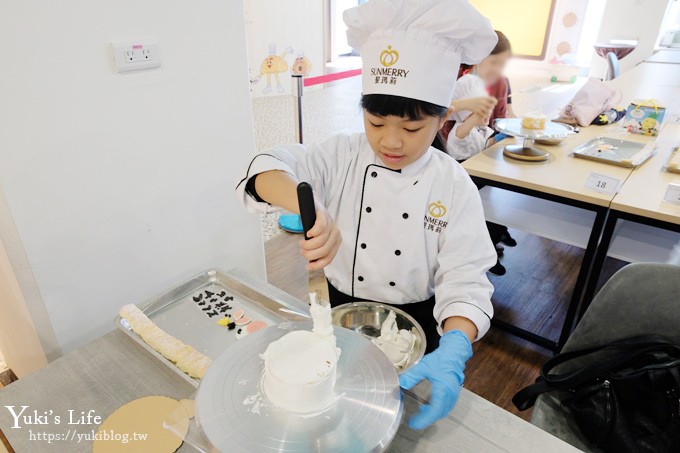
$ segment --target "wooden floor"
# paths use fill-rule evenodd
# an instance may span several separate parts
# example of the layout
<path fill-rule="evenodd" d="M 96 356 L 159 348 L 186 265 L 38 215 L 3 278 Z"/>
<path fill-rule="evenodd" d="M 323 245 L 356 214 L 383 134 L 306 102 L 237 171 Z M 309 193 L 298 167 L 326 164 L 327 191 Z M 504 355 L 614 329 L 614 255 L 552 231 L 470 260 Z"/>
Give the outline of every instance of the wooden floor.
<path fill-rule="evenodd" d="M 520 244 L 514 248 L 507 248 L 501 261 L 507 268 L 507 275 L 500 277 L 490 277 L 496 289 L 493 299 L 496 317 L 545 336 L 557 339 L 584 251 L 575 247 L 512 230 L 512 234 Z M 466 388 L 513 413 L 526 419 L 530 418 L 530 412 L 518 412 L 510 400 L 519 389 L 534 382 L 540 367 L 552 354 L 547 350 L 493 328 L 482 340 L 474 345 L 475 354 L 466 367 Z M 301 236 L 285 233 L 266 241 L 265 250 L 269 282 L 303 300 L 307 300 L 307 274 L 304 267 L 305 261 L 299 256 L 298 245 Z M 601 284 L 626 263 L 608 258 L 602 273 Z"/>

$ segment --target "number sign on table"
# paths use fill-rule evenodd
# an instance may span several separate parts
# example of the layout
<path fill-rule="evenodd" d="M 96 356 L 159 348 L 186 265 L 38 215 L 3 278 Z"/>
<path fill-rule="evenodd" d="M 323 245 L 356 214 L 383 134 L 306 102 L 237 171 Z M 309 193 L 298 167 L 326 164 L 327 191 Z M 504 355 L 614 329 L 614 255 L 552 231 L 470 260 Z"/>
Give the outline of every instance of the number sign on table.
<path fill-rule="evenodd" d="M 586 186 L 598 192 L 609 194 L 613 194 L 617 193 L 620 185 L 620 180 L 609 176 L 593 172 L 589 176 L 586 182 Z"/>
<path fill-rule="evenodd" d="M 669 183 L 667 190 L 664 197 L 664 201 L 671 203 L 680 204 L 680 184 Z"/>

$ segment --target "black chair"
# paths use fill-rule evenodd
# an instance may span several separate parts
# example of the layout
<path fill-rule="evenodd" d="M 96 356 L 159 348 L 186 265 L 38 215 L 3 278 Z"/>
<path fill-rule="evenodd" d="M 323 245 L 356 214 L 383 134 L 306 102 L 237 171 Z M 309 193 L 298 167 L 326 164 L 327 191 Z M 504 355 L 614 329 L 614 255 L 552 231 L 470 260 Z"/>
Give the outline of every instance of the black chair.
<path fill-rule="evenodd" d="M 640 263 L 628 265 L 615 274 L 603 287 L 596 296 L 563 348 L 563 352 L 567 352 L 604 344 L 623 338 L 646 334 L 656 334 L 664 336 L 675 343 L 680 345 L 680 266 L 669 264 Z M 534 407 L 531 423 L 584 451 L 599 451 L 592 447 L 581 437 L 580 432 L 567 410 L 561 406 L 558 396 L 553 391 L 539 396 Z"/>

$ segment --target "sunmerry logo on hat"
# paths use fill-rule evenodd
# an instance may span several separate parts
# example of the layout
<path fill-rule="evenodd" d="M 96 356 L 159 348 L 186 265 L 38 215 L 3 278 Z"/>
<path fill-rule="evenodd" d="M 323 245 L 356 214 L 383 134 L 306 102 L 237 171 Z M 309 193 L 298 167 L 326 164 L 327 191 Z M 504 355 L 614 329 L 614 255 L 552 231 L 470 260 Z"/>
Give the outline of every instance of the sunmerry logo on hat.
<path fill-rule="evenodd" d="M 362 59 L 362 94 L 367 95 L 388 95 L 424 101 L 447 108 L 452 98 L 460 62 L 476 64 L 489 55 L 497 42 L 497 36 L 488 20 L 483 16 L 466 0 L 368 0 L 343 12 L 343 19 L 347 26 L 347 41 L 350 46 L 360 52 Z"/>
<path fill-rule="evenodd" d="M 382 67 L 376 67 L 370 68 L 370 73 L 374 78 L 373 83 L 377 85 L 397 85 L 399 79 L 404 79 L 409 75 L 410 70 L 393 67 L 399 60 L 399 52 L 390 45 L 387 45 L 379 54 L 378 59 Z"/>
<path fill-rule="evenodd" d="M 380 57 L 380 62 L 384 67 L 388 67 L 392 66 L 398 62 L 399 56 L 399 51 L 393 50 L 391 45 L 388 45 L 386 49 L 381 52 Z"/>

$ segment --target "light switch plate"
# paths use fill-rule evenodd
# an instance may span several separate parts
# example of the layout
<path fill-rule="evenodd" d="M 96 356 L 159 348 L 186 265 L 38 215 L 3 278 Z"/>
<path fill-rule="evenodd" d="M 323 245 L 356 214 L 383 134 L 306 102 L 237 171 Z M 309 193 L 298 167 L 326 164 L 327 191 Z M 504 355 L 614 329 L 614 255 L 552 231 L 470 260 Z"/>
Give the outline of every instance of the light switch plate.
<path fill-rule="evenodd" d="M 157 42 L 149 40 L 140 40 L 136 41 L 127 41 L 113 42 L 112 45 L 115 65 L 118 72 L 136 71 L 161 67 L 161 62 L 159 46 Z"/>

